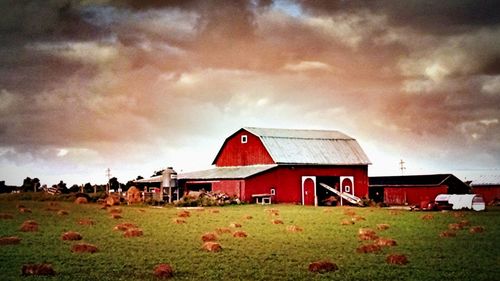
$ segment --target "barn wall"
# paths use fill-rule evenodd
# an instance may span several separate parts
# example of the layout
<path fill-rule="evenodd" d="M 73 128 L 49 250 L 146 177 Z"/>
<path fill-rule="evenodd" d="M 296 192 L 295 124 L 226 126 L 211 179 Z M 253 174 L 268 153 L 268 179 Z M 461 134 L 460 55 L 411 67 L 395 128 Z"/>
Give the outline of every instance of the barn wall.
<path fill-rule="evenodd" d="M 394 187 L 384 187 L 384 203 L 391 205 L 405 205 L 406 202 L 409 205 L 419 205 L 423 200 L 433 201 L 438 194 L 447 193 L 448 187 L 445 185 L 441 185 L 437 186 L 427 187 L 416 186 Z"/>
<path fill-rule="evenodd" d="M 214 164 L 219 167 L 226 166 L 241 166 L 259 164 L 274 164 L 274 162 L 270 155 L 267 151 L 258 137 L 246 131 L 242 130 L 228 139 L 223 146 L 216 159 Z M 241 143 L 241 135 L 247 135 L 247 143 Z"/>
<path fill-rule="evenodd" d="M 480 194 L 483 198 L 486 204 L 488 204 L 496 199 L 500 199 L 500 185 L 495 185 L 497 186 L 474 186 L 471 191 L 475 194 Z"/>
<path fill-rule="evenodd" d="M 242 190 L 244 184 L 244 180 L 225 180 L 221 181 L 217 181 L 212 183 L 212 190 L 217 191 L 223 192 L 229 195 L 230 196 L 236 196 L 240 198 L 241 198 Z"/>

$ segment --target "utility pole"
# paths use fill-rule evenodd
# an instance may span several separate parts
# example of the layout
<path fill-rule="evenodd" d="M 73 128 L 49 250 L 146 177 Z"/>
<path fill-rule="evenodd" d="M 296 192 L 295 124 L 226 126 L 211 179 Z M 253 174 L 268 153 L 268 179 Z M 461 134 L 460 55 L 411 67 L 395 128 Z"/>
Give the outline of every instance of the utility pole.
<path fill-rule="evenodd" d="M 110 185 L 108 184 L 110 184 L 109 181 L 110 183 L 111 173 L 110 168 L 107 168 L 105 172 L 107 173 L 105 174 L 108 180 L 106 186 L 106 194 L 109 194 Z"/>
<path fill-rule="evenodd" d="M 405 172 L 406 168 L 404 165 L 406 163 L 402 160 L 404 159 L 401 159 L 399 164 L 400 164 L 401 175 L 404 175 L 404 170 Z"/>

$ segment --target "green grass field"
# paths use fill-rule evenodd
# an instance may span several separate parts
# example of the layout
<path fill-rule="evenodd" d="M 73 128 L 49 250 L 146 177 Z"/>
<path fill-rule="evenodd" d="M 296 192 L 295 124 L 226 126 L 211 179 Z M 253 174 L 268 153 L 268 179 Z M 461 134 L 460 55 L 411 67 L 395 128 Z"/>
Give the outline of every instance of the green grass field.
<path fill-rule="evenodd" d="M 454 215 L 458 212 L 433 212 L 434 220 L 424 220 L 420 217 L 427 213 L 403 211 L 398 212 L 377 208 L 349 208 L 366 220 L 343 226 L 340 221 L 352 218 L 344 213 L 347 208 L 339 207 L 328 208 L 285 205 L 262 206 L 258 205 L 229 206 L 217 208 L 219 213 L 212 212 L 213 208 L 192 211 L 185 224 L 177 224 L 173 222 L 180 210 L 175 208 L 156 208 L 145 206 L 121 206 L 123 219 L 112 219 L 108 210 L 102 210 L 98 204 L 78 205 L 66 202 L 58 202 L 57 208 L 67 210 L 70 214 L 62 216 L 53 211 L 47 211 L 49 202 L 27 201 L 0 201 L 0 213 L 11 213 L 14 219 L 0 219 L 0 236 L 17 236 L 22 239 L 20 244 L 0 246 L 0 280 L 156 280 L 152 270 L 158 263 L 170 263 L 174 269 L 174 280 L 499 280 L 500 272 L 500 209 L 494 207 L 486 212 L 460 212 L 466 217 L 458 218 Z M 357 235 L 359 228 L 372 227 L 379 236 L 397 240 L 398 246 L 385 248 L 379 253 L 360 254 L 355 251 L 357 247 L 371 241 L 360 241 Z M 218 242 L 224 247 L 220 253 L 203 252 L 201 236 L 220 227 L 228 227 L 232 222 L 241 223 L 241 229 L 249 234 L 247 238 L 235 238 L 229 234 L 219 235 Z M 22 264 L 50 262 L 57 273 L 55 277 L 21 277 Z M 468 219 L 472 226 L 479 225 L 485 227 L 485 232 L 474 234 L 469 232 L 467 227 L 458 231 L 456 237 L 443 238 L 438 235 L 448 228 L 448 224 Z M 142 237 L 125 238 L 122 232 L 113 230 L 114 226 L 125 221 L 137 224 L 145 232 Z M 308 272 L 308 264 L 318 260 L 328 260 L 338 264 L 338 271 L 321 274 Z M 92 254 L 77 254 L 70 251 L 72 243 L 89 242 L 99 247 L 99 252 Z M 410 263 L 402 266 L 386 264 L 386 256 L 392 252 L 407 255 Z M 39 223 L 39 232 L 19 232 L 22 222 L 31 218 Z M 78 242 L 62 241 L 60 236 L 69 229 L 82 234 L 83 240 Z M 94 226 L 84 226 L 77 223 L 82 217 L 96 221 Z M 20 213 L 15 204 L 21 204 L 32 209 L 32 213 Z M 288 225 L 296 225 L 304 229 L 301 233 L 287 231 Z M 376 230 L 376 224 L 387 223 L 391 227 L 383 231 Z M 273 216 L 265 210 L 269 208 L 279 209 L 279 217 Z M 275 226 L 270 220 L 280 218 L 285 224 Z M 247 214 L 254 218 L 246 219 Z"/>

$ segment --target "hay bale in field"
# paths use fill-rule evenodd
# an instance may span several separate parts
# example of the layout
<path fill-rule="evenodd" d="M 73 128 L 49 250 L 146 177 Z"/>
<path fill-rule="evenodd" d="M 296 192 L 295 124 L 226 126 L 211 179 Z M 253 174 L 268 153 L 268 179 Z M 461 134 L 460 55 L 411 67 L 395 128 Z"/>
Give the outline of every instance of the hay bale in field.
<path fill-rule="evenodd" d="M 20 231 L 25 232 L 34 232 L 38 231 L 38 224 L 36 221 L 32 220 L 28 220 L 24 222 L 23 223 L 20 228 Z"/>
<path fill-rule="evenodd" d="M 243 215 L 243 219 L 249 220 L 254 218 L 252 217 L 254 216 L 249 215 L 245 215 L 244 217 Z"/>
<path fill-rule="evenodd" d="M 173 271 L 172 267 L 168 264 L 158 264 L 154 269 L 154 275 L 158 278 L 169 278 L 173 277 Z"/>
<path fill-rule="evenodd" d="M 447 230 L 448 231 L 444 231 L 439 234 L 439 236 L 444 238 L 449 237 L 456 237 L 456 233 L 455 231 Z"/>
<path fill-rule="evenodd" d="M 351 225 L 355 224 L 355 222 L 351 220 L 350 220 L 345 219 L 341 221 L 341 225 Z"/>
<path fill-rule="evenodd" d="M 74 202 L 76 204 L 86 204 L 88 203 L 88 199 L 85 197 L 77 197 Z"/>
<path fill-rule="evenodd" d="M 56 213 L 61 216 L 67 215 L 70 213 L 68 211 L 64 210 L 60 210 Z"/>
<path fill-rule="evenodd" d="M 358 234 L 361 235 L 376 235 L 376 232 L 373 230 L 369 228 L 361 228 L 358 230 Z"/>
<path fill-rule="evenodd" d="M 201 238 L 203 242 L 213 241 L 217 241 L 218 238 L 216 234 L 211 232 L 207 232 L 209 233 L 204 233 Z"/>
<path fill-rule="evenodd" d="M 389 264 L 404 265 L 408 263 L 409 262 L 407 257 L 405 255 L 399 254 L 392 254 L 387 256 L 386 261 Z"/>
<path fill-rule="evenodd" d="M 303 230 L 304 229 L 300 227 L 295 225 L 291 225 L 287 227 L 287 230 L 290 232 L 302 232 Z"/>
<path fill-rule="evenodd" d="M 459 223 L 462 228 L 470 225 L 470 222 L 467 220 L 461 220 Z"/>
<path fill-rule="evenodd" d="M 79 243 L 81 244 L 74 244 L 71 249 L 71 252 L 76 253 L 93 253 L 98 252 L 98 249 L 95 245 L 83 243 Z"/>
<path fill-rule="evenodd" d="M 21 271 L 23 276 L 28 276 L 32 275 L 36 276 L 40 275 L 47 276 L 51 276 L 55 275 L 55 272 L 51 264 L 44 263 L 42 264 L 24 264 Z"/>
<path fill-rule="evenodd" d="M 384 224 L 377 224 L 377 229 L 380 230 L 386 230 L 390 228 L 390 225 L 388 224 L 382 223 Z"/>
<path fill-rule="evenodd" d="M 375 244 L 380 246 L 385 247 L 397 246 L 397 242 L 393 239 L 385 238 L 379 238 L 375 240 Z"/>
<path fill-rule="evenodd" d="M 128 204 L 133 204 L 140 203 L 141 201 L 141 192 L 137 187 L 133 186 L 129 188 L 126 194 L 126 199 Z"/>
<path fill-rule="evenodd" d="M 132 223 L 123 223 L 116 225 L 114 228 L 115 231 L 125 231 L 132 228 L 138 228 L 138 226 Z"/>
<path fill-rule="evenodd" d="M 244 238 L 248 236 L 248 234 L 244 231 L 236 231 L 233 233 L 233 237 L 240 238 Z"/>
<path fill-rule="evenodd" d="M 453 224 L 449 224 L 448 227 L 451 230 L 461 230 L 463 228 L 461 224 L 457 223 L 451 223 Z"/>
<path fill-rule="evenodd" d="M 378 236 L 375 234 L 359 234 L 358 237 L 360 240 L 374 240 L 378 239 Z"/>
<path fill-rule="evenodd" d="M 338 270 L 338 266 L 336 264 L 329 261 L 317 261 L 309 264 L 308 269 L 311 272 L 319 273 L 323 273 L 330 272 Z"/>
<path fill-rule="evenodd" d="M 210 242 L 206 242 L 202 245 L 202 249 L 209 252 L 218 252 L 222 250 L 222 248 L 220 244 L 216 242 L 214 242 L 208 241 Z"/>
<path fill-rule="evenodd" d="M 351 220 L 355 222 L 363 221 L 367 220 L 363 217 L 358 215 L 355 215 Z"/>
<path fill-rule="evenodd" d="M 112 213 L 111 218 L 116 219 L 122 219 L 122 216 L 119 214 L 115 214 L 117 213 L 113 214 Z"/>
<path fill-rule="evenodd" d="M 120 197 L 117 195 L 112 194 L 107 197 L 105 202 L 107 203 L 105 204 L 112 206 L 121 204 L 120 203 Z"/>
<path fill-rule="evenodd" d="M 485 231 L 485 228 L 482 226 L 474 226 L 470 228 L 469 231 L 471 233 L 481 233 Z"/>
<path fill-rule="evenodd" d="M 232 230 L 230 228 L 222 227 L 223 228 L 218 228 L 215 230 L 217 234 L 221 235 L 222 234 L 227 233 L 231 234 L 229 233 L 232 233 Z"/>
<path fill-rule="evenodd" d="M 174 218 L 173 221 L 175 224 L 185 224 L 186 222 L 186 220 L 179 218 Z"/>
<path fill-rule="evenodd" d="M 12 214 L 8 213 L 0 213 L 0 219 L 13 219 L 14 217 Z"/>
<path fill-rule="evenodd" d="M 143 235 L 143 231 L 141 229 L 137 228 L 129 228 L 131 229 L 127 229 L 124 233 L 124 237 L 128 238 L 133 237 L 138 237 Z"/>
<path fill-rule="evenodd" d="M 185 210 L 183 210 L 177 213 L 178 218 L 179 217 L 184 218 L 190 217 L 190 215 L 191 215 L 189 211 Z"/>
<path fill-rule="evenodd" d="M 421 219 L 426 220 L 433 220 L 434 218 L 435 217 L 431 214 L 428 214 L 421 216 Z"/>
<path fill-rule="evenodd" d="M 77 232 L 73 231 L 69 231 L 64 233 L 63 234 L 61 237 L 62 240 L 68 241 L 72 241 L 81 240 L 82 238 L 81 234 Z"/>
<path fill-rule="evenodd" d="M 29 208 L 21 207 L 23 208 L 19 208 L 19 212 L 22 213 L 32 213 L 32 210 Z"/>
<path fill-rule="evenodd" d="M 231 223 L 229 226 L 233 228 L 240 228 L 243 226 L 241 224 L 237 223 Z"/>
<path fill-rule="evenodd" d="M 361 253 L 369 253 L 378 252 L 382 249 L 381 246 L 374 244 L 366 244 L 361 246 L 356 249 L 356 252 Z"/>
<path fill-rule="evenodd" d="M 11 245 L 20 244 L 21 240 L 22 239 L 16 236 L 10 236 L 8 237 L 0 237 L 0 245 Z"/>
<path fill-rule="evenodd" d="M 284 224 L 284 222 L 282 220 L 278 219 L 274 219 L 270 221 L 273 222 L 271 223 L 277 225 L 280 224 Z"/>
<path fill-rule="evenodd" d="M 78 222 L 79 225 L 83 225 L 88 226 L 94 225 L 96 223 L 93 220 L 89 219 L 80 219 Z"/>

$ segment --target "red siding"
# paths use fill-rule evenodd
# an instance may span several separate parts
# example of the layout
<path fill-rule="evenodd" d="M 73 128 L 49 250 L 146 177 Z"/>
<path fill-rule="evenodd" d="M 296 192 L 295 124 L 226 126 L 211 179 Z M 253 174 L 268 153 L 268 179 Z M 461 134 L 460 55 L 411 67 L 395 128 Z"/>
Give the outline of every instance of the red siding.
<path fill-rule="evenodd" d="M 476 194 L 480 194 L 483 198 L 486 204 L 488 204 L 496 199 L 500 199 L 500 185 L 495 185 L 497 186 L 474 186 L 472 190 L 472 192 Z"/>
<path fill-rule="evenodd" d="M 244 191 L 244 180 L 225 180 L 223 181 L 216 181 L 212 183 L 212 190 L 224 192 L 230 196 L 234 196 L 241 197 L 242 191 Z"/>
<path fill-rule="evenodd" d="M 438 194 L 447 193 L 448 187 L 445 185 L 438 186 L 426 187 L 416 186 L 394 187 L 384 187 L 384 203 L 391 205 L 405 205 L 406 202 L 409 205 L 418 205 L 425 200 L 429 201 L 433 201 Z"/>
<path fill-rule="evenodd" d="M 219 167 L 226 166 L 241 166 L 259 164 L 273 164 L 275 163 L 258 137 L 244 130 L 243 130 L 227 139 L 216 158 L 214 164 Z M 241 143 L 241 135 L 247 135 L 247 143 Z"/>

